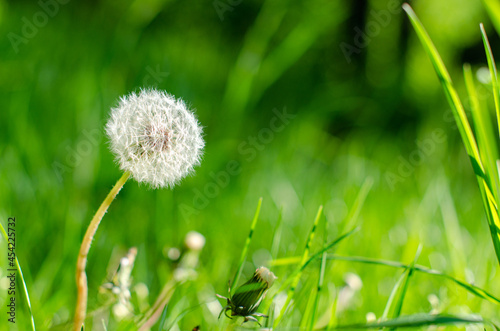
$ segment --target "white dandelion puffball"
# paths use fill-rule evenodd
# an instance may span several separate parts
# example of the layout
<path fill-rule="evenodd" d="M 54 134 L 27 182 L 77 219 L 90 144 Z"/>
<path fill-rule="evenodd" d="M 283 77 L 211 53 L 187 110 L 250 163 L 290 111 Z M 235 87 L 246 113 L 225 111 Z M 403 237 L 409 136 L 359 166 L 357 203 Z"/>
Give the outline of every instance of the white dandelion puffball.
<path fill-rule="evenodd" d="M 121 98 L 117 107 L 111 109 L 111 114 L 106 126 L 106 133 L 110 140 L 110 147 L 121 169 L 130 172 L 135 180 L 149 184 L 154 188 L 163 187 L 172 187 L 183 178 L 193 171 L 194 167 L 200 163 L 204 142 L 202 135 L 202 129 L 193 113 L 187 107 L 183 101 L 162 91 L 149 89 L 142 90 L 137 94 L 133 92 Z"/>

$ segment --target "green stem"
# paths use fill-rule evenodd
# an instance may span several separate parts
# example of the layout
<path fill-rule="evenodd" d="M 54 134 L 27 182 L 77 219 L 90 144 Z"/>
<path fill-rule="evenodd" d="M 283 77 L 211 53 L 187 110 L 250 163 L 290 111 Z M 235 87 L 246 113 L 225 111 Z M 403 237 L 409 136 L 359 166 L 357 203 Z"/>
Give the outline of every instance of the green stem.
<path fill-rule="evenodd" d="M 73 330 L 76 331 L 80 331 L 84 322 L 86 314 L 88 292 L 87 277 L 85 271 L 88 253 L 94 236 L 101 221 L 108 208 L 131 174 L 129 172 L 125 172 L 108 194 L 107 196 L 95 214 L 87 229 L 81 245 L 77 262 L 76 278 L 77 288 L 77 298 Z"/>

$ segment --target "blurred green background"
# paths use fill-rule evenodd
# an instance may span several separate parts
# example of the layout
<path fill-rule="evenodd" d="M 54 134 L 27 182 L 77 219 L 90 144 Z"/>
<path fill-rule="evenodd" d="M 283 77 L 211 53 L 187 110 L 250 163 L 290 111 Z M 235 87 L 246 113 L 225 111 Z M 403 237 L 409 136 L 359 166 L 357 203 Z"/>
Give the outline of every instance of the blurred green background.
<path fill-rule="evenodd" d="M 191 310 L 174 323 L 181 312 L 227 292 L 227 281 L 234 275 L 259 197 L 263 197 L 263 206 L 242 278 L 247 279 L 255 268 L 272 258 L 300 255 L 319 205 L 323 205 L 330 241 L 341 233 L 360 188 L 368 178 L 374 183 L 356 222 L 361 230 L 340 245 L 336 253 L 411 262 L 420 243 L 424 248 L 418 262 L 500 294 L 498 267 L 474 175 L 436 75 L 397 0 L 228 1 L 111 0 L 107 1 L 0 1 L 0 152 L 0 221 L 5 227 L 8 217 L 16 216 L 16 251 L 25 275 L 38 330 L 43 330 L 72 320 L 76 293 L 74 272 L 79 246 L 88 222 L 121 173 L 113 158 L 102 130 L 110 109 L 121 96 L 144 87 L 157 87 L 184 99 L 196 112 L 205 132 L 206 146 L 202 165 L 173 190 L 153 190 L 130 179 L 111 206 L 95 237 L 88 260 L 89 312 L 99 307 L 98 287 L 109 279 L 118 257 L 134 245 L 139 250 L 133 274 L 134 284 L 144 283 L 149 291 L 148 301 L 151 305 L 175 267 L 166 254 L 171 247 L 181 247 L 186 233 L 195 229 L 206 237 L 206 245 L 200 256 L 197 278 L 183 286 L 173 298 L 166 318 L 175 330 L 190 330 L 200 323 L 203 330 L 218 330 L 216 317 L 205 303 Z M 430 34 L 463 96 L 462 62 L 470 62 L 481 83 L 479 89 L 490 103 L 490 86 L 482 70 L 486 63 L 478 22 L 484 22 L 495 54 L 500 57 L 500 41 L 480 0 L 421 0 L 410 2 Z M 364 284 L 338 315 L 339 323 L 364 322 L 371 311 L 379 318 L 401 270 L 344 262 L 328 262 L 327 287 L 319 311 L 327 312 L 347 273 L 356 273 Z M 402 313 L 430 312 L 479 313 L 488 318 L 498 317 L 498 308 L 444 280 L 418 274 L 412 280 Z M 9 329 L 5 319 L 7 249 L 2 237 L 0 252 L 0 329 Z M 297 290 L 296 308 L 304 305 L 318 269 L 311 267 Z M 29 314 L 18 282 L 17 324 L 10 329 L 29 330 Z M 276 257 L 270 253 L 281 208 L 283 212 L 283 231 Z M 274 116 L 285 111 L 294 116 L 278 130 L 271 131 Z M 281 281 L 289 275 L 290 268 L 273 268 Z M 239 171 L 237 175 L 221 175 L 237 162 Z M 101 331 L 103 323 L 96 319 L 87 328 Z M 293 326 L 300 318 L 299 308 L 288 318 Z"/>

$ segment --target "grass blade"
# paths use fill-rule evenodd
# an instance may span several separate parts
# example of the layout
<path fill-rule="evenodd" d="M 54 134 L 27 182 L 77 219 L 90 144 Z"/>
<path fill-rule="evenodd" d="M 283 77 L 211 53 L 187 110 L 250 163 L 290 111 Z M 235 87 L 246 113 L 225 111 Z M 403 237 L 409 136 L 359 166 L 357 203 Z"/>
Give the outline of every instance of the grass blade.
<path fill-rule="evenodd" d="M 477 177 L 487 215 L 496 255 L 500 264 L 500 218 L 498 214 L 498 205 L 495 199 L 491 183 L 488 176 L 486 176 L 484 168 L 476 141 L 464 110 L 463 106 L 453 85 L 448 72 L 438 52 L 420 21 L 410 6 L 406 2 L 403 6 L 423 46 L 431 61 L 440 80 L 449 103 L 453 111 L 456 123 L 468 154 L 474 171 Z M 487 61 L 492 61 L 492 57 L 489 53 Z M 499 91 L 494 91 L 496 96 Z M 482 37 L 485 38 L 484 32 Z"/>
<path fill-rule="evenodd" d="M 404 278 L 402 289 L 399 296 L 398 300 L 396 304 L 393 316 L 394 317 L 396 318 L 400 316 L 405 296 L 408 289 L 409 282 L 412 275 L 413 275 L 414 269 L 415 264 L 419 257 L 422 249 L 422 245 L 419 245 L 415 257 L 413 261 L 407 270 L 405 280 Z"/>
<path fill-rule="evenodd" d="M 491 294 L 484 290 L 474 285 L 466 283 L 451 276 L 436 270 L 430 269 L 426 267 L 419 265 L 415 265 L 414 268 L 417 271 L 445 278 L 455 283 L 469 292 L 476 296 L 500 306 L 500 299 Z M 341 256 L 329 254 L 328 259 L 345 261 L 369 264 L 386 266 L 390 267 L 401 268 L 408 268 L 409 266 L 399 262 L 384 260 L 361 257 L 351 256 Z"/>
<path fill-rule="evenodd" d="M 367 196 L 371 189 L 373 185 L 374 181 L 372 177 L 368 177 L 364 182 L 347 216 L 347 220 L 343 228 L 342 232 L 344 232 L 348 229 L 352 229 L 357 220 L 357 219 L 366 199 Z"/>
<path fill-rule="evenodd" d="M 415 314 L 400 317 L 386 321 L 363 324 L 354 324 L 337 326 L 336 329 L 364 329 L 390 327 L 392 328 L 405 327 L 418 327 L 434 325 L 441 325 L 474 324 L 483 324 L 490 323 L 481 317 L 474 315 L 463 316 L 447 315 L 416 314 Z"/>
<path fill-rule="evenodd" d="M 486 210 L 488 223 L 494 247 L 499 263 L 500 263 L 500 217 L 498 213 L 498 205 L 495 200 L 492 194 L 488 189 L 486 185 L 482 186 L 479 184 L 483 202 Z"/>
<path fill-rule="evenodd" d="M 487 58 L 488 66 L 490 71 L 492 84 L 497 122 L 498 129 L 500 130 L 500 100 L 497 70 L 491 48 L 483 25 L 480 23 L 480 28 Z M 494 177 L 497 179 L 495 183 L 496 189 L 493 193 L 493 197 L 492 201 L 488 201 L 488 206 L 490 206 L 492 217 L 488 219 L 490 223 L 490 230 L 497 257 L 500 263 L 500 224 L 498 212 L 499 190 L 498 185 L 498 177 Z M 489 169 L 498 176 L 498 168 L 496 167 Z"/>
<path fill-rule="evenodd" d="M 500 129 L 500 111 L 499 86 L 498 81 L 497 70 L 492 52 L 483 24 L 481 22 L 480 26 L 483 42 L 487 58 L 488 65 L 490 72 L 491 76 L 491 80 L 493 91 L 494 101 L 496 113 L 497 121 L 498 128 Z"/>
<path fill-rule="evenodd" d="M 158 329 L 158 331 L 162 331 L 165 324 L 167 315 L 168 307 L 168 303 L 167 303 L 164 308 L 162 314 Z"/>
<path fill-rule="evenodd" d="M 231 285 L 232 291 L 231 289 L 232 294 L 236 287 L 242 272 L 243 266 L 246 259 L 248 253 L 248 249 L 251 242 L 254 230 L 256 226 L 257 222 L 259 216 L 262 203 L 262 198 L 260 198 L 258 202 L 257 208 L 252 222 L 251 225 L 250 231 L 245 243 L 240 259 L 238 268 L 232 283 Z"/>
<path fill-rule="evenodd" d="M 303 268 L 308 259 L 310 248 L 311 243 L 314 238 L 316 229 L 322 212 L 323 206 L 320 206 L 319 208 L 311 230 L 308 237 L 304 251 L 302 256 L 300 265 L 296 272 L 294 277 L 290 288 L 287 294 L 287 298 L 280 312 L 273 325 L 273 328 L 276 328 L 285 313 L 285 312 L 294 296 L 295 290 L 300 280 L 302 274 Z"/>
<path fill-rule="evenodd" d="M 500 3 L 496 0 L 482 0 L 483 3 L 498 34 L 500 34 Z"/>
<path fill-rule="evenodd" d="M 338 293 L 336 293 L 333 304 L 332 304 L 331 308 L 331 312 L 330 319 L 328 323 L 327 330 L 333 329 L 337 324 L 337 315 L 338 297 L 339 299 Z"/>
<path fill-rule="evenodd" d="M 331 242 L 325 247 L 321 250 L 313 255 L 304 263 L 300 269 L 300 271 L 304 270 L 306 266 L 314 260 L 318 258 L 325 252 L 329 250 L 348 237 L 358 231 L 358 228 L 355 228 L 350 231 L 340 236 L 333 241 Z"/>
<path fill-rule="evenodd" d="M 26 300 L 26 301 L 30 315 L 31 321 L 32 330 L 34 331 L 36 330 L 32 308 L 28 291 L 27 287 L 21 267 L 18 259 L 16 255 L 15 261 L 17 270 L 18 270 Z M 8 236 L 6 231 L 2 224 L 0 222 L 0 229 L 6 241 L 7 243 L 8 241 Z"/>
<path fill-rule="evenodd" d="M 328 244 L 321 250 L 313 255 L 299 268 L 292 274 L 292 276 L 287 279 L 280 288 L 279 291 L 281 291 L 285 288 L 290 285 L 293 280 L 295 275 L 300 272 L 304 270 L 311 262 L 317 259 L 325 252 L 331 249 L 345 239 L 356 232 L 359 228 L 356 228 L 340 236 L 333 241 Z M 301 261 L 301 257 L 292 257 L 270 261 L 270 266 L 282 266 L 300 263 Z M 286 263 L 282 262 L 282 260 L 286 260 Z"/>
<path fill-rule="evenodd" d="M 319 299 L 323 286 L 324 279 L 326 268 L 327 257 L 327 253 L 325 250 L 322 254 L 321 261 L 319 269 L 319 276 L 317 286 L 317 290 L 315 296 L 313 309 L 312 314 L 310 321 L 309 330 L 313 330 L 315 322 L 317 308 L 318 310 Z M 324 238 L 324 243 L 323 250 L 327 245 L 328 223 L 325 218 L 324 227 L 324 232 L 323 234 Z"/>
<path fill-rule="evenodd" d="M 272 245 L 271 252 L 271 256 L 275 258 L 278 256 L 281 238 L 283 228 L 282 230 L 283 216 L 282 218 L 283 212 L 283 207 L 281 207 L 279 213 L 274 235 Z"/>
<path fill-rule="evenodd" d="M 382 320 L 386 320 L 388 318 L 390 310 L 392 306 L 397 294 L 401 287 L 401 285 L 406 277 L 407 277 L 407 274 L 406 269 L 401 275 L 400 277 L 394 286 L 389 297 L 385 307 L 382 315 L 380 319 Z"/>
<path fill-rule="evenodd" d="M 382 321 L 386 320 L 392 307 L 395 300 L 398 292 L 400 293 L 398 300 L 396 301 L 393 316 L 393 318 L 397 318 L 400 315 L 405 295 L 408 288 L 409 280 L 413 272 L 415 263 L 419 256 L 421 251 L 421 246 L 419 246 L 416 254 L 414 259 L 412 263 L 402 274 L 394 286 L 387 302 L 383 313 L 380 319 Z"/>
<path fill-rule="evenodd" d="M 469 64 L 463 65 L 464 79 L 469 99 L 472 118 L 473 121 L 481 159 L 486 168 L 485 170 L 490 182 L 491 182 L 496 186 L 494 191 L 498 201 L 499 186 L 498 188 L 499 178 L 496 163 L 499 157 L 498 152 L 498 146 L 496 136 L 491 122 L 491 118 L 488 110 L 480 104 L 471 68 Z M 498 102 L 497 97 L 494 102 Z"/>
<path fill-rule="evenodd" d="M 477 297 L 488 301 L 497 305 L 500 305 L 500 299 L 491 294 L 485 290 L 473 285 L 457 279 L 449 275 L 442 273 L 442 272 L 419 265 L 415 265 L 414 268 L 416 271 L 445 278 L 455 283 Z M 332 254 L 328 254 L 327 259 L 332 260 L 345 261 L 390 267 L 397 268 L 409 268 L 409 265 L 398 262 L 386 260 L 355 256 L 341 256 Z M 280 259 L 271 261 L 271 266 L 283 266 L 293 264 L 300 262 L 300 257 L 291 257 L 286 259 Z M 316 254 L 314 258 L 319 258 Z"/>
<path fill-rule="evenodd" d="M 312 282 L 308 282 L 304 284 L 304 289 L 306 293 L 310 293 L 312 295 L 307 295 L 307 304 L 305 309 L 303 312 L 300 323 L 300 330 L 309 330 L 308 323 L 311 319 L 313 312 L 315 301 L 315 295 L 313 295 L 314 290 L 314 286 Z"/>
<path fill-rule="evenodd" d="M 410 6 L 405 3 L 403 7 L 409 17 L 412 24 L 424 48 L 432 63 L 444 90 L 445 94 L 454 114 L 455 119 L 463 141 L 472 163 L 475 173 L 479 176 L 484 177 L 484 169 L 480 159 L 477 144 L 464 110 L 463 106 L 454 87 L 449 74 L 437 50 L 423 26 Z"/>
<path fill-rule="evenodd" d="M 356 228 L 340 236 L 333 241 L 329 243 L 321 250 L 310 257 L 302 266 L 299 270 L 296 270 L 296 272 L 304 269 L 308 264 L 321 255 L 326 251 L 332 248 L 341 241 L 349 236 L 359 229 Z M 301 262 L 301 257 L 295 256 L 296 257 L 291 257 L 276 259 L 270 262 L 270 266 L 286 266 L 299 263 Z"/>
<path fill-rule="evenodd" d="M 313 261 L 319 258 L 325 252 L 331 249 L 345 239 L 356 232 L 359 228 L 356 228 L 338 237 L 327 245 L 322 249 L 318 252 L 314 254 L 304 263 L 297 268 L 292 274 L 281 286 L 278 290 L 277 293 L 281 292 L 293 283 L 297 277 L 300 279 L 300 276 L 303 270 Z M 282 266 L 286 265 L 297 264 L 302 261 L 302 257 L 294 257 L 288 258 L 275 260 L 268 262 L 272 266 Z M 286 260 L 288 263 L 281 263 L 280 260 Z M 276 260 L 279 263 L 275 263 Z M 283 308 L 280 314 L 283 312 Z"/>

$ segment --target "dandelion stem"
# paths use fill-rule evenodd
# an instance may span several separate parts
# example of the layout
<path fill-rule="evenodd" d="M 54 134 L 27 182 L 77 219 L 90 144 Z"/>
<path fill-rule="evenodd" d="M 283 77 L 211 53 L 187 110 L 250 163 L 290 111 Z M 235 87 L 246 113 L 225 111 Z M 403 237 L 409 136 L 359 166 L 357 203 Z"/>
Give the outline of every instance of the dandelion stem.
<path fill-rule="evenodd" d="M 111 190 L 95 214 L 87 229 L 81 245 L 77 262 L 76 274 L 77 294 L 77 298 L 74 322 L 73 331 L 80 331 L 84 322 L 86 313 L 88 292 L 87 277 L 85 271 L 88 253 L 94 236 L 101 221 L 108 208 L 131 174 L 129 172 L 125 172 Z"/>

